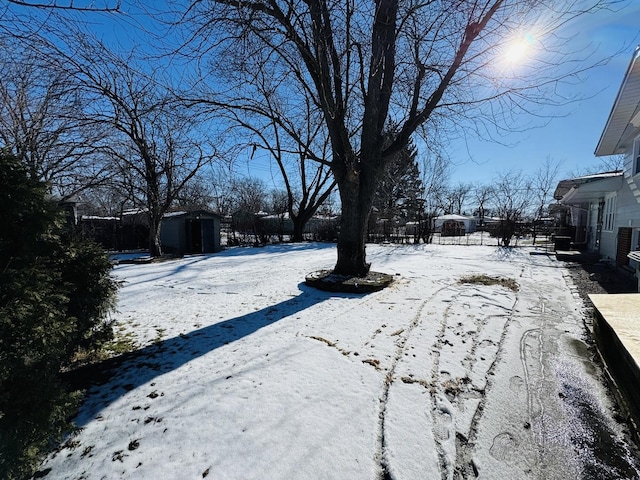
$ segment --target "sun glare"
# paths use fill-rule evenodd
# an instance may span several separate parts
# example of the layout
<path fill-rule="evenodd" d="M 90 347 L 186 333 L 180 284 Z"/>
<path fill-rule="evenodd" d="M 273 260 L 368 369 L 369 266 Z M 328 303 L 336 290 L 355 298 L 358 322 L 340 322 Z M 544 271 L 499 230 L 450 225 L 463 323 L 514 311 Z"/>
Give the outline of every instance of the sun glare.
<path fill-rule="evenodd" d="M 535 37 L 532 33 L 528 33 L 520 37 L 512 40 L 506 47 L 504 51 L 504 62 L 513 66 L 523 63 L 530 54 L 536 41 Z"/>

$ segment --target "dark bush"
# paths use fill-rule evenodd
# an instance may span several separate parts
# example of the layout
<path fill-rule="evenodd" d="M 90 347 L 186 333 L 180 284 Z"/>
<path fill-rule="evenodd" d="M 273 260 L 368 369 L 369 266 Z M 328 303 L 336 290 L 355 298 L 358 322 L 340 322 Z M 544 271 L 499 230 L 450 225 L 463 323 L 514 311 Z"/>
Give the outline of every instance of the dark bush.
<path fill-rule="evenodd" d="M 114 302 L 117 285 L 110 276 L 111 266 L 104 252 L 95 245 L 74 239 L 64 228 L 64 221 L 55 204 L 45 200 L 46 188 L 41 182 L 30 179 L 18 160 L 0 151 L 0 291 L 0 478 L 15 479 L 29 476 L 44 454 L 61 439 L 63 434 L 72 428 L 71 418 L 81 399 L 81 393 L 68 391 L 61 382 L 60 373 L 79 353 L 95 350 L 112 337 L 111 323 L 106 317 Z"/>

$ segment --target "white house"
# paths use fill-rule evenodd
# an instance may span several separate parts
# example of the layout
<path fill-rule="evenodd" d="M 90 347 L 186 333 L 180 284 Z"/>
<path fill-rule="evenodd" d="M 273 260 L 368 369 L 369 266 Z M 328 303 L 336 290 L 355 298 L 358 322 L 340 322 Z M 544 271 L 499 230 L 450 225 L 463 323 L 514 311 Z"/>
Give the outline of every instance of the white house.
<path fill-rule="evenodd" d="M 582 241 L 589 251 L 598 252 L 602 258 L 613 260 L 618 267 L 637 267 L 636 262 L 627 257 L 631 251 L 640 250 L 640 46 L 634 53 L 595 151 L 596 156 L 624 155 L 624 165 L 622 171 L 610 172 L 560 181 L 555 195 L 559 202 L 571 208 L 572 224 L 576 227 L 575 240 Z"/>
<path fill-rule="evenodd" d="M 566 212 L 567 218 L 561 221 L 561 225 L 570 224 L 572 228 L 572 232 L 561 232 L 562 234 L 570 233 L 572 245 L 576 248 L 593 252 L 600 252 L 604 257 L 615 258 L 607 253 L 613 239 L 611 233 L 615 230 L 612 222 L 616 215 L 611 215 L 614 204 L 612 193 L 620 191 L 622 187 L 623 177 L 622 171 L 613 171 L 584 176 L 560 181 L 554 193 L 554 197 L 563 205 L 567 207 Z M 604 235 L 604 245 L 602 242 Z"/>

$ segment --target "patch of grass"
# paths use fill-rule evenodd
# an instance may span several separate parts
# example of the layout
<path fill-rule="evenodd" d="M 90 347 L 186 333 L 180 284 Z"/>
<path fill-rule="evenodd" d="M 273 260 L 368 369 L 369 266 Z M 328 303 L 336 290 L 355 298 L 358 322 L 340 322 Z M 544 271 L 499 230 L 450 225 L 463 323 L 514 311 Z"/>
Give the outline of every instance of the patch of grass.
<path fill-rule="evenodd" d="M 498 285 L 516 292 L 519 290 L 519 285 L 514 279 L 501 277 L 494 277 L 487 275 L 479 274 L 462 277 L 459 281 L 459 283 L 465 284 L 492 285 Z"/>
<path fill-rule="evenodd" d="M 345 356 L 349 356 L 350 352 L 345 350 L 341 348 L 335 343 L 322 337 L 316 336 L 308 336 L 308 338 L 316 340 L 326 344 L 327 345 L 331 347 L 336 348 L 339 352 Z"/>
<path fill-rule="evenodd" d="M 162 342 L 166 335 L 166 329 L 160 327 L 156 327 L 156 337 L 151 341 L 156 344 L 157 344 Z"/>
<path fill-rule="evenodd" d="M 102 358 L 103 359 L 112 357 L 131 352 L 140 347 L 135 341 L 135 337 L 132 331 L 127 331 L 127 327 L 120 323 L 114 333 L 114 338 L 103 346 L 101 354 Z"/>
<path fill-rule="evenodd" d="M 135 340 L 133 332 L 126 332 L 126 327 L 120 325 L 114 332 L 113 338 L 105 343 L 98 349 L 87 350 L 85 349 L 78 351 L 69 365 L 61 371 L 68 372 L 78 368 L 92 364 L 96 364 L 111 358 L 137 350 L 139 346 Z"/>
<path fill-rule="evenodd" d="M 310 336 L 307 338 L 310 338 L 324 343 L 331 347 L 335 347 L 336 345 L 335 343 L 322 337 L 316 336 Z"/>
<path fill-rule="evenodd" d="M 402 377 L 401 378 L 402 382 L 408 384 L 413 384 L 415 383 L 420 385 L 424 387 L 425 388 L 430 389 L 431 385 L 425 380 L 420 379 L 416 379 L 410 376 L 409 377 L 405 376 L 404 376 Z"/>
<path fill-rule="evenodd" d="M 376 370 L 380 370 L 380 361 L 376 359 L 366 359 L 361 361 L 364 363 L 373 366 Z"/>
<path fill-rule="evenodd" d="M 125 333 L 121 330 L 115 333 L 115 338 L 104 346 L 104 350 L 108 352 L 109 356 L 113 356 L 131 352 L 137 349 L 138 346 L 134 339 L 134 334 L 130 332 Z"/>

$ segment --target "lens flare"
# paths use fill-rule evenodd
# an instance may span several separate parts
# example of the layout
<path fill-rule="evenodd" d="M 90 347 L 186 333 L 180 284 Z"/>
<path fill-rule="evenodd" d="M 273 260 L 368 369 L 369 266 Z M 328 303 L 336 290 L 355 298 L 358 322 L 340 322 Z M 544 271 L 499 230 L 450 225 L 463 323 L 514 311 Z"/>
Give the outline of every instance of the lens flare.
<path fill-rule="evenodd" d="M 536 41 L 535 37 L 532 33 L 528 33 L 520 37 L 511 41 L 506 47 L 504 53 L 504 60 L 512 65 L 521 63 L 529 56 Z"/>

